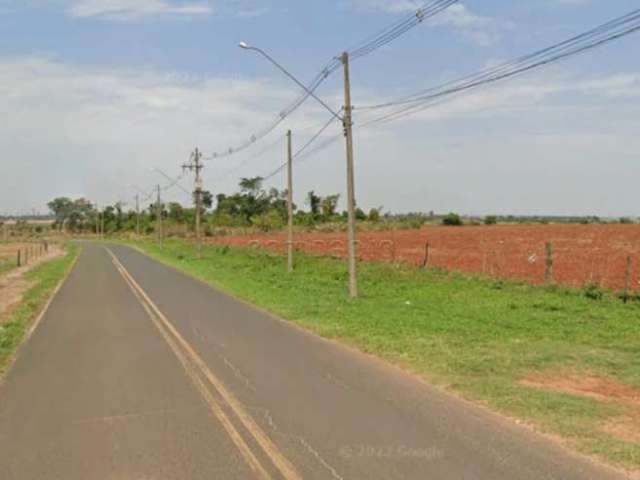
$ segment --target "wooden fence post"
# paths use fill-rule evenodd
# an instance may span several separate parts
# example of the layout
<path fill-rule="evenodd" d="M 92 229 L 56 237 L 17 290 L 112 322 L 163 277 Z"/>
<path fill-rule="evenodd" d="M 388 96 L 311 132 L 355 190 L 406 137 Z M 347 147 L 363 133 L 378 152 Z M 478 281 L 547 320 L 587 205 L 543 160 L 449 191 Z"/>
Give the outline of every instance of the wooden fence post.
<path fill-rule="evenodd" d="M 629 293 L 631 286 L 632 263 L 632 257 L 628 255 L 626 259 L 625 274 L 625 286 L 624 295 L 623 299 L 624 303 L 627 303 L 629 299 Z"/>
<path fill-rule="evenodd" d="M 18 249 L 17 254 L 17 267 L 21 267 L 21 251 L 22 250 Z"/>
<path fill-rule="evenodd" d="M 553 256 L 553 247 L 551 242 L 546 242 L 546 260 L 545 279 L 545 283 L 552 283 L 554 279 L 553 276 L 553 265 L 554 261 Z"/>
<path fill-rule="evenodd" d="M 423 268 L 427 268 L 429 267 L 430 259 L 430 242 L 426 242 L 425 247 L 425 256 L 423 266 Z"/>

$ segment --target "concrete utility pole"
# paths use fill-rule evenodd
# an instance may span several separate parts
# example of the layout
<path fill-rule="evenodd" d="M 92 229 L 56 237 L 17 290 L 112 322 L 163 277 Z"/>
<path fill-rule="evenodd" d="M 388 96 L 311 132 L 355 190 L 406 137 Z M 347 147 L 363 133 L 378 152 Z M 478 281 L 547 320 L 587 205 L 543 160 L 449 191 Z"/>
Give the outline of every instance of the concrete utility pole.
<path fill-rule="evenodd" d="M 136 233 L 139 237 L 140 235 L 140 198 L 139 194 L 136 194 L 135 201 L 136 199 Z"/>
<path fill-rule="evenodd" d="M 294 269 L 294 265 L 293 252 L 294 248 L 293 231 L 293 170 L 292 165 L 293 161 L 292 146 L 292 133 L 290 129 L 287 133 L 287 197 L 288 219 L 288 239 L 287 243 L 288 261 L 288 272 L 292 273 Z"/>
<path fill-rule="evenodd" d="M 201 163 L 202 155 L 198 148 L 196 148 L 190 159 L 190 163 L 183 165 L 183 170 L 195 171 L 195 204 L 196 210 L 195 214 L 196 228 L 196 234 L 198 258 L 202 258 L 202 242 L 201 221 L 202 199 L 202 183 L 201 172 L 205 166 Z"/>
<path fill-rule="evenodd" d="M 163 248 L 164 242 L 164 236 L 163 227 L 162 214 L 161 191 L 161 186 L 157 184 L 157 220 L 158 230 L 157 234 L 158 236 L 158 241 L 161 249 Z"/>
<path fill-rule="evenodd" d="M 356 235 L 354 172 L 353 147 L 352 114 L 352 109 L 350 85 L 349 54 L 344 52 L 341 58 L 344 68 L 344 87 L 345 91 L 344 124 L 344 131 L 346 139 L 347 167 L 347 188 L 348 232 L 348 259 L 349 281 L 349 293 L 352 298 L 358 297 Z"/>

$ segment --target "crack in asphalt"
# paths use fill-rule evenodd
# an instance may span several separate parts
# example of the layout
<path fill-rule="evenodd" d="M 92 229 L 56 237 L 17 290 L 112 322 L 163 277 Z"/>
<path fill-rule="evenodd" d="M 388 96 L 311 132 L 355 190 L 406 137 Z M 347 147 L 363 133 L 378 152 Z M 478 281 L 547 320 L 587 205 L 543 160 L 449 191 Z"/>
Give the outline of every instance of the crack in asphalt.
<path fill-rule="evenodd" d="M 304 437 L 299 435 L 285 433 L 280 431 L 269 410 L 262 407 L 246 407 L 249 409 L 260 413 L 267 424 L 273 431 L 273 433 L 279 436 L 296 442 L 302 445 L 304 449 L 312 455 L 318 462 L 321 465 L 328 471 L 335 480 L 345 480 L 330 463 L 324 459 L 318 451 L 312 447 Z"/>

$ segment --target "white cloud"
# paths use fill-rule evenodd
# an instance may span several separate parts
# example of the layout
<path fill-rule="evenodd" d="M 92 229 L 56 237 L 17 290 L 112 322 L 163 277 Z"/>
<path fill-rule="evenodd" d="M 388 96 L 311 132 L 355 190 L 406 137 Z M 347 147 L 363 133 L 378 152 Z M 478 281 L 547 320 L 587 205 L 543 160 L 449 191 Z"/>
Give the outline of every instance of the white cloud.
<path fill-rule="evenodd" d="M 454 4 L 432 20 L 437 25 L 449 26 L 460 32 L 475 44 L 481 46 L 489 46 L 496 43 L 504 32 L 513 28 L 513 24 L 509 21 L 501 20 L 473 13 L 469 8 L 462 4 Z"/>
<path fill-rule="evenodd" d="M 82 192 L 101 202 L 114 201 L 127 193 L 126 184 L 133 183 L 146 188 L 164 179 L 151 176 L 149 170 L 153 165 L 175 174 L 194 146 L 198 146 L 207 154 L 239 143 L 274 119 L 277 112 L 296 95 L 288 85 L 282 86 L 263 80 L 249 80 L 233 78 L 195 78 L 170 72 L 103 69 L 76 66 L 40 58 L 0 60 L 0 91 L 6 92 L 0 99 L 0 117 L 12 120 L 3 123 L 0 138 L 5 158 L 23 158 L 22 162 L 0 162 L 0 204 L 2 209 L 25 205 L 42 206 L 51 196 L 68 192 Z M 310 105 L 296 115 L 297 124 L 318 124 L 326 116 Z M 256 160 L 251 166 L 257 175 L 282 163 L 279 157 Z M 240 159 L 233 157 L 209 166 L 211 178 Z M 12 178 L 29 178 L 28 188 L 17 187 L 15 182 L 5 182 Z M 216 182 L 215 189 L 234 187 L 235 178 L 231 177 L 226 185 Z"/>
<path fill-rule="evenodd" d="M 183 3 L 172 2 L 168 0 L 76 0 L 69 8 L 70 14 L 76 17 L 98 17 L 115 20 L 129 20 L 152 16 L 195 16 L 210 15 L 213 11 L 211 5 L 205 2 L 191 3 Z"/>
<path fill-rule="evenodd" d="M 636 152 L 640 149 L 640 107 L 625 99 L 640 96 L 640 72 L 630 72 L 575 81 L 574 77 L 542 75 L 482 90 L 441 105 L 403 121 L 372 129 L 361 129 L 364 114 L 356 109 L 356 156 L 359 204 L 366 208 L 382 204 L 395 211 L 427 210 L 456 210 L 467 213 L 578 213 L 627 215 L 634 204 L 635 180 L 640 173 Z M 130 201 L 135 192 L 125 186 L 134 183 L 146 189 L 165 180 L 149 172 L 154 165 L 174 175 L 196 145 L 207 154 L 235 144 L 272 121 L 275 114 L 295 96 L 288 83 L 232 78 L 192 78 L 188 75 L 153 70 L 99 69 L 38 58 L 0 60 L 0 116 L 5 119 L 0 135 L 4 158 L 21 159 L 17 162 L 0 162 L 0 203 L 2 210 L 40 208 L 54 195 L 86 195 L 102 204 L 119 200 Z M 205 186 L 215 192 L 232 191 L 239 177 L 265 174 L 281 164 L 285 155 L 284 130 L 293 128 L 295 146 L 299 148 L 328 119 L 325 111 L 310 102 L 268 138 L 246 153 L 206 163 Z M 302 205 L 304 192 L 343 193 L 344 146 L 341 139 L 330 148 L 296 165 L 296 202 Z M 356 104 L 377 103 L 374 95 L 355 89 Z M 167 198 L 188 202 L 189 197 L 176 190 Z M 332 104 L 339 104 L 339 91 L 327 92 Z M 329 136 L 340 134 L 339 124 L 325 132 Z M 283 186 L 279 176 L 268 185 Z"/>

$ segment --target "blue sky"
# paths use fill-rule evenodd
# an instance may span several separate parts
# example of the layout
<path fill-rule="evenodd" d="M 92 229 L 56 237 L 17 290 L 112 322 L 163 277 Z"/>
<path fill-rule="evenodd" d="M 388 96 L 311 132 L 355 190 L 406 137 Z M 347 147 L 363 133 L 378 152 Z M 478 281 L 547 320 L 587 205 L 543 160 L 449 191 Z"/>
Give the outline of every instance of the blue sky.
<path fill-rule="evenodd" d="M 263 127 L 298 94 L 296 87 L 259 56 L 236 47 L 242 39 L 265 49 L 302 79 L 311 79 L 328 60 L 411 11 L 420 2 L 380 0 L 291 1 L 283 0 L 0 0 L 0 111 L 4 120 L 0 135 L 4 155 L 0 167 L 0 212 L 44 210 L 46 201 L 56 195 L 83 195 L 101 203 L 131 200 L 134 184 L 146 189 L 163 179 L 149 170 L 157 166 L 173 176 L 196 144 L 207 154 L 230 147 Z M 370 130 L 356 130 L 357 197 L 364 208 L 382 205 L 390 211 L 457 211 L 473 214 L 499 213 L 636 215 L 640 114 L 640 59 L 636 54 L 640 35 L 632 36 L 561 64 L 447 102 L 409 119 Z M 628 0 L 532 0 L 527 2 L 470 0 L 456 5 L 352 66 L 354 105 L 374 103 L 437 84 L 564 39 L 635 9 L 638 3 Z M 283 162 L 284 144 L 279 145 L 286 128 L 293 128 L 295 142 L 302 145 L 327 118 L 321 107 L 309 101 L 270 136 L 247 152 L 208 163 L 204 182 L 213 192 L 232 191 L 238 177 L 265 174 Z M 296 166 L 296 197 L 299 204 L 308 189 L 325 194 L 344 191 L 344 146 L 339 142 Z M 341 72 L 336 72 L 318 92 L 337 109 L 341 106 Z M 179 189 L 168 196 L 185 202 L 185 195 Z M 281 187 L 284 180 L 278 175 L 267 185 Z M 329 137 L 339 131 L 337 124 L 325 133 Z"/>

